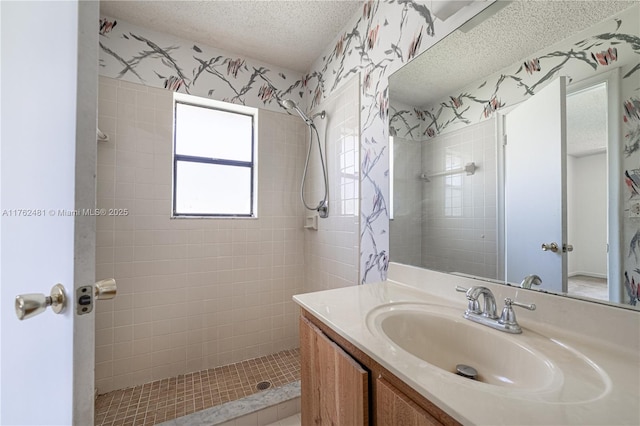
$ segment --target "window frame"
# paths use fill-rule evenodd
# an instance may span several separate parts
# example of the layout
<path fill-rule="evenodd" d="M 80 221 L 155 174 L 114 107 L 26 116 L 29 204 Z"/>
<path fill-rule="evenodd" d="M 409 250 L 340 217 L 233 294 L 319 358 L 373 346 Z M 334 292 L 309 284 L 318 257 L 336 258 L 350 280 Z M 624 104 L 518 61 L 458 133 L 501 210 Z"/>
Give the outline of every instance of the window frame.
<path fill-rule="evenodd" d="M 445 217 L 452 218 L 457 218 L 464 217 L 464 176 L 462 171 L 458 173 L 453 173 L 445 175 L 443 180 L 444 186 L 443 213 Z M 463 156 L 458 152 L 453 152 L 448 150 L 445 153 L 445 172 L 460 169 L 463 165 Z M 460 199 L 460 207 L 453 207 L 452 203 L 454 199 Z M 460 183 L 455 185 L 454 181 L 459 177 Z M 456 164 L 454 160 L 458 160 L 460 164 Z"/>
<path fill-rule="evenodd" d="M 257 178 L 258 166 L 257 162 L 258 128 L 258 109 L 189 95 L 174 93 L 172 108 L 173 119 L 172 164 L 172 185 L 171 218 L 176 219 L 212 218 L 243 219 L 254 219 L 258 218 L 257 205 L 258 191 Z M 178 104 L 242 115 L 251 117 L 251 161 L 245 161 L 177 154 L 177 112 Z M 230 213 L 182 213 L 177 211 L 177 170 L 179 162 L 206 164 L 247 168 L 250 170 L 250 203 L 249 214 L 240 213 L 236 214 Z"/>

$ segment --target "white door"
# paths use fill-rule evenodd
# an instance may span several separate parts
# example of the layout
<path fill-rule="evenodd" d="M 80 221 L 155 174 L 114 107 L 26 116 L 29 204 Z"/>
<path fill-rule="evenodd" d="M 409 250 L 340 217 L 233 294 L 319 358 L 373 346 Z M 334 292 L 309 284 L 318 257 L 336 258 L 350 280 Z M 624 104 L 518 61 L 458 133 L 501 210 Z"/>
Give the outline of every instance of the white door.
<path fill-rule="evenodd" d="M 94 316 L 90 314 L 79 316 L 75 314 L 75 288 L 94 284 L 95 217 L 64 215 L 78 208 L 95 208 L 95 180 L 98 2 L 43 2 L 0 2 L 1 38 L 1 133 L 0 224 L 1 292 L 0 425 L 93 425 Z M 50 308 L 36 317 L 18 321 L 13 303 L 18 294 L 41 293 L 47 295 L 56 283 L 62 283 L 70 300 L 65 310 L 57 315 Z"/>
<path fill-rule="evenodd" d="M 542 278 L 541 288 L 557 292 L 566 291 L 566 255 L 563 251 L 563 245 L 566 241 L 566 99 L 565 77 L 559 77 L 506 115 L 505 124 L 506 141 L 505 152 L 505 211 L 506 281 L 519 284 L 526 275 L 535 274 Z M 549 247 L 545 252 L 541 247 L 544 243 Z"/>

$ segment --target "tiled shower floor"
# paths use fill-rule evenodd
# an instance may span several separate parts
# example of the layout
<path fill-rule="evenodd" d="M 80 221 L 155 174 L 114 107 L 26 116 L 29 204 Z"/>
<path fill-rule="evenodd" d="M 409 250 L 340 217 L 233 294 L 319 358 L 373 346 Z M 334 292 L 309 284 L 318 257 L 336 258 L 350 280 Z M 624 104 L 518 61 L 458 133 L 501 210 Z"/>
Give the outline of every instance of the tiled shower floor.
<path fill-rule="evenodd" d="M 260 391 L 255 385 L 263 381 L 269 381 L 272 388 L 299 380 L 300 374 L 299 349 L 293 349 L 238 363 L 161 380 L 126 389 L 113 391 L 99 396 L 96 401 L 95 426 L 114 426 L 153 425 L 254 394 Z"/>

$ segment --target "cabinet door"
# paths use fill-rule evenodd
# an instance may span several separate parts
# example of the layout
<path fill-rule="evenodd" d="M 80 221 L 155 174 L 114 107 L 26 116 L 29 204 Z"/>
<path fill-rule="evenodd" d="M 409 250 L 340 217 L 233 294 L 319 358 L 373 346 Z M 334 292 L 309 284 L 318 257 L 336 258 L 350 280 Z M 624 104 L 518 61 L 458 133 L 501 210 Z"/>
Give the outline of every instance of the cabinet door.
<path fill-rule="evenodd" d="M 441 426 L 442 424 L 405 395 L 382 378 L 378 378 L 376 382 L 376 421 L 377 426 L 389 426 L 393 425 L 404 426 Z"/>
<path fill-rule="evenodd" d="M 301 411 L 303 425 L 343 425 L 348 426 L 365 425 L 368 421 L 368 373 L 360 365 L 305 318 L 300 317 L 301 382 Z"/>

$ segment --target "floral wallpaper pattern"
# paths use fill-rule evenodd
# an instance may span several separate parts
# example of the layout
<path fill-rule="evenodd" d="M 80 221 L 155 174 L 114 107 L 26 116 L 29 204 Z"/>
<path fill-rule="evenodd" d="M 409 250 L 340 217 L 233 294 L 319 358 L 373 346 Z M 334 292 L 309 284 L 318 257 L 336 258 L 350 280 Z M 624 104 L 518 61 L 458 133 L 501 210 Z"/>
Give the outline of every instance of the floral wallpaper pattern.
<path fill-rule="evenodd" d="M 389 123 L 389 135 L 411 140 L 416 141 L 422 141 L 424 138 L 422 129 L 425 121 L 425 115 L 421 109 L 410 105 L 404 104 L 398 101 L 392 101 L 389 106 L 390 110 Z"/>
<path fill-rule="evenodd" d="M 451 19 L 443 23 L 432 16 L 425 2 L 409 0 L 370 0 L 363 3 L 361 9 L 304 76 L 247 58 L 241 58 L 231 53 L 139 27 L 103 15 L 99 23 L 100 75 L 175 91 L 273 110 L 283 111 L 277 100 L 291 98 L 312 109 L 353 76 L 359 76 L 361 88 L 361 266 L 361 283 L 377 282 L 385 279 L 389 260 L 389 215 L 387 210 L 389 161 L 388 156 L 388 76 L 398 68 L 441 39 L 488 4 L 470 7 L 460 13 L 460 20 Z"/>
<path fill-rule="evenodd" d="M 590 35 L 568 45 L 559 45 L 551 46 L 550 50 L 481 80 L 431 105 L 420 105 L 409 109 L 403 108 L 402 119 L 397 118 L 397 125 L 391 122 L 392 132 L 407 132 L 402 126 L 405 121 L 411 121 L 410 115 L 415 114 L 417 119 L 422 122 L 422 136 L 431 137 L 444 132 L 456 129 L 492 116 L 495 111 L 508 105 L 512 105 L 529 97 L 560 74 L 569 76 L 569 80 L 580 80 L 620 66 L 624 95 L 638 90 L 638 80 L 640 73 L 640 38 L 638 34 L 638 18 L 628 19 L 611 19 L 596 25 L 589 30 Z M 633 116 L 638 107 L 637 100 L 635 106 L 633 99 L 624 100 L 624 109 L 628 111 L 625 115 L 625 123 L 632 121 L 626 116 Z M 636 138 L 632 138 L 625 144 L 630 152 L 640 148 L 640 143 Z"/>
<path fill-rule="evenodd" d="M 303 76 L 295 72 L 278 68 L 245 58 L 241 58 L 223 51 L 131 25 L 123 21 L 102 17 L 99 24 L 100 74 L 105 76 L 184 93 L 240 104 L 280 111 L 284 110 L 276 101 L 289 98 L 302 102 L 305 82 Z"/>

